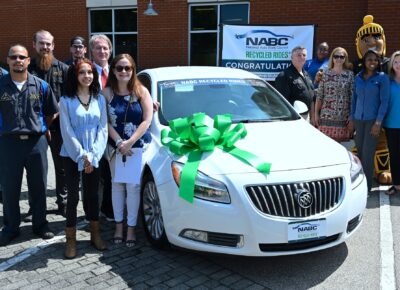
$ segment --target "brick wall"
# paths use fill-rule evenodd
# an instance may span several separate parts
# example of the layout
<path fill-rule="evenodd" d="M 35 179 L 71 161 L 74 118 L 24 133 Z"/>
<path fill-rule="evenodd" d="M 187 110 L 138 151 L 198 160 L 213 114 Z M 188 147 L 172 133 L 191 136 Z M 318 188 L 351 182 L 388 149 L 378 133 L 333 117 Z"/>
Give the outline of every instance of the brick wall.
<path fill-rule="evenodd" d="M 250 24 L 317 24 L 316 43 L 327 41 L 331 47 L 342 46 L 347 49 L 352 59 L 356 58 L 355 45 L 355 35 L 357 30 L 362 24 L 363 15 L 374 14 L 375 21 L 384 27 L 387 41 L 387 57 L 395 50 L 400 49 L 400 41 L 397 30 L 400 25 L 400 20 L 394 12 L 400 9 L 400 0 L 306 0 L 302 1 L 294 0 L 250 0 Z M 0 60 L 4 62 L 10 44 L 18 42 L 27 46 L 32 54 L 32 34 L 39 29 L 49 30 L 55 37 L 56 46 L 55 51 L 56 57 L 62 60 L 69 58 L 69 39 L 76 34 L 88 37 L 88 16 L 84 0 L 0 0 Z M 148 0 L 138 0 L 138 64 L 143 68 L 160 66 L 183 65 L 188 64 L 188 5 L 187 0 L 153 0 L 154 7 L 160 15 L 152 17 L 142 15 L 147 6 Z"/>
<path fill-rule="evenodd" d="M 69 39 L 76 35 L 88 36 L 88 18 L 84 0 L 70 0 L 66 1 L 44 0 L 0 0 L 1 4 L 0 15 L 0 60 L 4 63 L 9 46 L 14 43 L 21 43 L 27 47 L 31 55 L 33 54 L 32 41 L 33 34 L 38 30 L 42 29 L 50 31 L 55 36 L 55 56 L 61 60 L 69 59 Z"/>

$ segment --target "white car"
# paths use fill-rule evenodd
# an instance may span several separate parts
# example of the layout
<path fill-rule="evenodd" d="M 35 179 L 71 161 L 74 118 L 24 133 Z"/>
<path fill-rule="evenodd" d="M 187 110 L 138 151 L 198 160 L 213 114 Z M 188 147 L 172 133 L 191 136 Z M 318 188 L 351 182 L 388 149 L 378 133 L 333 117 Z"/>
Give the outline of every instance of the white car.
<path fill-rule="evenodd" d="M 366 205 L 367 195 L 367 184 L 359 160 L 342 146 L 321 133 L 300 116 L 290 104 L 271 86 L 254 74 L 242 70 L 217 67 L 167 67 L 145 70 L 139 73 L 138 77 L 151 93 L 153 99 L 160 101 L 160 110 L 154 114 L 151 130 L 153 140 L 143 155 L 146 161 L 142 178 L 141 205 L 146 236 L 153 245 L 163 247 L 170 244 L 193 250 L 247 256 L 269 256 L 299 254 L 329 248 L 344 242 L 359 228 Z M 192 203 L 179 196 L 181 173 L 187 161 L 187 155 L 174 154 L 161 143 L 161 130 L 169 128 L 168 122 L 175 119 L 187 117 L 198 112 L 203 112 L 212 118 L 221 114 L 231 114 L 233 126 L 243 123 L 248 134 L 233 145 L 244 150 L 271 164 L 270 173 L 264 173 L 218 148 L 211 152 L 203 152 L 194 187 L 194 198 Z"/>

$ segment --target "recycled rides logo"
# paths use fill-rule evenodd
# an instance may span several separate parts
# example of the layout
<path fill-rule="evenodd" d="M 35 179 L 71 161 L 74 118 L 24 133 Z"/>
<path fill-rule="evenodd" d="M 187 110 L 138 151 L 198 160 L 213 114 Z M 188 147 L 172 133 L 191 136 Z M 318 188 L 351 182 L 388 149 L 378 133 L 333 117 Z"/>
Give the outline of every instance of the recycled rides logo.
<path fill-rule="evenodd" d="M 250 31 L 244 34 L 236 34 L 235 37 L 237 39 L 241 39 L 245 38 L 246 42 L 246 48 L 267 47 L 286 46 L 289 44 L 289 40 L 294 38 L 294 36 L 286 35 L 282 35 L 276 34 L 268 30 L 250 30 Z M 251 36 L 254 34 L 268 34 L 271 36 L 265 37 Z"/>

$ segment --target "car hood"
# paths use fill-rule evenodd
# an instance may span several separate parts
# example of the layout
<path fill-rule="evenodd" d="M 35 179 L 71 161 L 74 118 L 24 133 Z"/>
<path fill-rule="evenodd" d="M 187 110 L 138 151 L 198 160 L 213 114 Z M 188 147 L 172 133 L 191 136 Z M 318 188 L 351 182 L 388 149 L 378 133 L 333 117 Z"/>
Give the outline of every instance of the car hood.
<path fill-rule="evenodd" d="M 251 123 L 245 124 L 247 131 L 247 136 L 235 143 L 236 147 L 250 152 L 266 162 L 271 163 L 271 172 L 306 169 L 350 163 L 346 148 L 323 134 L 303 120 L 285 121 L 273 122 Z M 199 170 L 207 174 L 222 174 L 245 173 L 256 172 L 256 169 L 246 164 L 229 154 L 217 148 L 212 152 L 204 152 L 199 166 Z M 178 161 L 185 163 L 187 159 L 185 156 L 178 157 Z"/>

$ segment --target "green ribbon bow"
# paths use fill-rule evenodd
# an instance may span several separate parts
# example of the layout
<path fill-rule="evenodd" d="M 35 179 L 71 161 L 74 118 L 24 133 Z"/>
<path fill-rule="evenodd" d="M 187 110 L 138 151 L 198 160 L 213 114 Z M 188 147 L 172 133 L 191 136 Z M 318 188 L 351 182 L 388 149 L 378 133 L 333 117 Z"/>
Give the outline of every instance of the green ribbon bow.
<path fill-rule="evenodd" d="M 171 152 L 178 155 L 182 155 L 189 154 L 188 159 L 183 168 L 180 181 L 179 196 L 191 203 L 193 202 L 194 194 L 195 180 L 203 152 L 211 152 L 217 147 L 255 168 L 262 173 L 269 174 L 270 170 L 271 164 L 263 161 L 255 155 L 244 150 L 235 147 L 234 144 L 240 139 L 244 138 L 247 134 L 246 128 L 243 123 L 238 123 L 232 128 L 232 122 L 231 115 L 227 114 L 223 115 L 215 115 L 214 120 L 204 113 L 196 113 L 191 116 L 184 118 L 178 118 L 169 122 L 170 130 L 164 128 L 161 133 L 161 141 L 164 146 L 168 147 Z"/>

